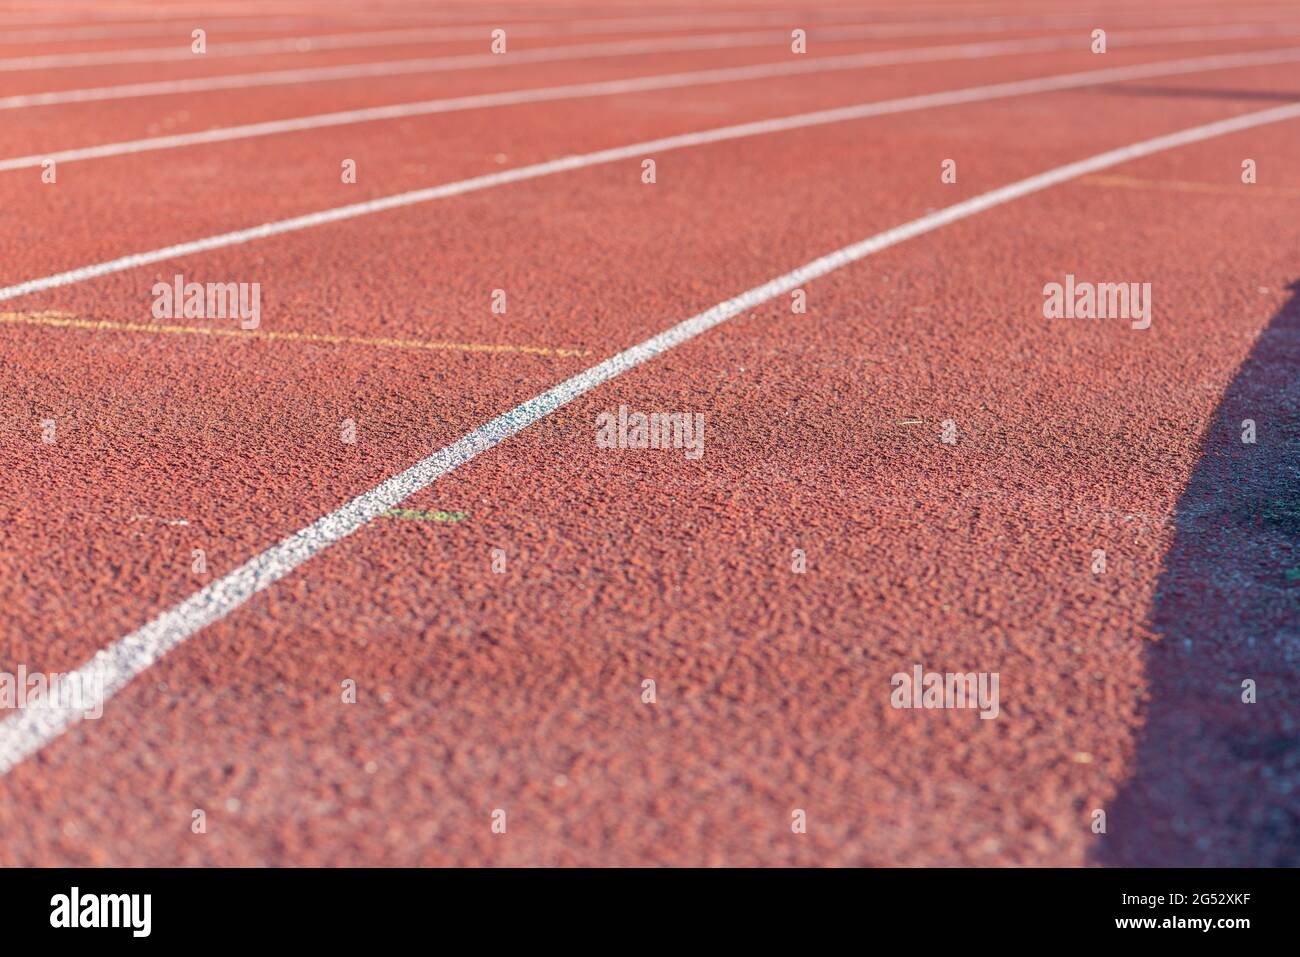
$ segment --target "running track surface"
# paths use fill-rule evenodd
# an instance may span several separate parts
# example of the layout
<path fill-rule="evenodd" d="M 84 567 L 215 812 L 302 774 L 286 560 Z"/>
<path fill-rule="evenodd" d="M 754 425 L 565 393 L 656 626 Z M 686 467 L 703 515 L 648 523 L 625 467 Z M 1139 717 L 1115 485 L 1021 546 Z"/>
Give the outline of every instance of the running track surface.
<path fill-rule="evenodd" d="M 451 471 L 193 632 L 104 703 L 103 717 L 40 734 L 22 711 L 0 719 L 0 865 L 104 865 L 1259 865 L 1300 863 L 1300 639 L 1299 306 L 1300 119 L 1281 119 L 1161 150 L 990 207 L 806 282 L 803 314 L 785 291 L 591 389 Z M 105 272 L 0 300 L 0 672 L 68 672 L 361 494 L 605 358 L 828 253 L 1004 186 L 1117 148 L 1300 101 L 1300 56 L 881 114 L 638 155 Z M 487 52 L 497 26 L 509 44 L 496 65 L 6 108 L 3 159 L 398 103 L 933 46 L 1066 37 L 1062 49 L 896 63 L 472 108 L 84 160 L 0 171 L 0 286 L 381 197 L 671 136 L 876 101 L 1123 66 L 1300 48 L 1300 12 L 1287 3 L 928 1 L 902 6 L 774 2 L 463 4 L 278 2 L 223 6 L 77 2 L 0 6 L 0 58 L 185 47 L 200 26 L 213 53 L 227 43 L 456 26 L 445 38 L 295 52 L 26 67 L 0 72 L 0 97 Z M 250 336 L 229 319 L 154 319 L 154 282 L 259 282 L 262 325 Z M 596 416 L 619 409 L 703 414 L 705 454 L 598 448 Z M 1152 283 L 1153 322 L 1043 318 L 1044 283 L 1078 280 Z M 997 671 L 1001 714 L 891 708 L 892 674 Z M 682 49 L 509 62 L 530 49 L 676 38 Z M 776 39 L 694 50 L 688 38 L 758 31 Z M 817 30 L 909 23 L 844 39 Z M 1093 28 L 1113 38 L 1105 55 L 1089 51 Z M 791 53 L 792 29 L 809 30 L 808 53 Z"/>

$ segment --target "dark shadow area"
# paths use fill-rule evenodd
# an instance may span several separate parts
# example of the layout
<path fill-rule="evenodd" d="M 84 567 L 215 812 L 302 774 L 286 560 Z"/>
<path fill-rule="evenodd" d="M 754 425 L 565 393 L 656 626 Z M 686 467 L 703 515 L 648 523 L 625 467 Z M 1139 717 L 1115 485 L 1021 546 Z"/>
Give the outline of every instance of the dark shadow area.
<path fill-rule="evenodd" d="M 1172 87 L 1115 84 L 1092 88 L 1087 92 L 1096 95 L 1152 96 L 1193 99 L 1198 98 L 1275 102 L 1294 102 L 1300 99 L 1300 92 L 1287 92 L 1252 90 L 1239 90 L 1206 88 Z"/>
<path fill-rule="evenodd" d="M 1175 537 L 1159 581 L 1151 623 L 1160 636 L 1146 654 L 1149 692 L 1133 775 L 1107 809 L 1108 833 L 1099 839 L 1098 861 L 1112 866 L 1300 866 L 1300 282 L 1291 285 L 1291 299 L 1272 321 L 1233 380 L 1203 438 L 1203 453 L 1177 506 Z M 1243 703 L 1243 680 L 1256 682 L 1257 704 Z M 1256 443 L 1243 443 L 1243 420 L 1255 422 Z"/>

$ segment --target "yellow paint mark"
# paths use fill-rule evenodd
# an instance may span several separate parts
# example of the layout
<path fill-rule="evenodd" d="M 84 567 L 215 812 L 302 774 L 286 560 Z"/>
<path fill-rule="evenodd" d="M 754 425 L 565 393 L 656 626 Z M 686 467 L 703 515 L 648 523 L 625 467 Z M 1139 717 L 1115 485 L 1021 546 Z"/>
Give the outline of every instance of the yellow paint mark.
<path fill-rule="evenodd" d="M 383 517 L 398 518 L 402 519 L 453 524 L 462 521 L 467 517 L 467 513 L 458 512 L 429 511 L 395 508 L 383 513 Z"/>
<path fill-rule="evenodd" d="M 465 343 L 431 340 L 413 340 L 320 334 L 289 331 L 270 331 L 223 327 L 196 327 L 155 323 L 125 323 L 102 320 L 81 319 L 70 313 L 53 311 L 27 313 L 7 312 L 0 313 L 0 322 L 103 331 L 201 335 L 272 341 L 287 341 L 421 350 L 490 353 L 510 353 L 564 357 L 583 357 L 591 354 L 589 350 L 582 350 L 485 343 Z"/>
<path fill-rule="evenodd" d="M 1251 195 L 1300 198 L 1300 188 L 1270 187 L 1253 184 L 1245 184 L 1235 185 L 1173 180 L 1150 180 L 1124 176 L 1091 176 L 1080 178 L 1077 182 L 1085 185 L 1137 189 L 1144 189 L 1215 194 Z"/>

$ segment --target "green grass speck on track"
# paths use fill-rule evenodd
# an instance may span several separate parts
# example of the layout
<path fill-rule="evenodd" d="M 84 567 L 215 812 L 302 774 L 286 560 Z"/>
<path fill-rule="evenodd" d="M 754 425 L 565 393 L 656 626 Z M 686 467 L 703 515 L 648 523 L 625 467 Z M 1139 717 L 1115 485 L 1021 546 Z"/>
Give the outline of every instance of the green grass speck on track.
<path fill-rule="evenodd" d="M 1275 498 L 1264 506 L 1262 513 L 1263 521 L 1279 529 L 1285 534 L 1292 536 L 1300 535 L 1300 497 Z"/>
<path fill-rule="evenodd" d="M 1276 529 L 1288 538 L 1293 540 L 1300 539 L 1300 495 L 1290 494 L 1289 488 L 1286 495 L 1267 502 L 1261 510 L 1261 517 L 1266 524 Z M 1300 582 L 1300 566 L 1284 569 L 1284 577 L 1287 582 Z"/>
<path fill-rule="evenodd" d="M 467 517 L 467 513 L 459 512 L 429 511 L 409 509 L 394 508 L 383 514 L 386 517 L 420 521 L 453 524 L 461 521 Z"/>

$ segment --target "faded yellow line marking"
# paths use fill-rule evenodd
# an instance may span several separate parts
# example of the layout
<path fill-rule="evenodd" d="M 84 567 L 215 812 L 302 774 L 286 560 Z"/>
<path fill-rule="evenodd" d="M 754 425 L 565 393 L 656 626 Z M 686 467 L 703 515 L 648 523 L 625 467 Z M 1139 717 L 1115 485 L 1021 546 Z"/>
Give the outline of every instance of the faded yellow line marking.
<path fill-rule="evenodd" d="M 386 517 L 420 521 L 455 524 L 467 518 L 467 513 L 459 512 L 427 511 L 412 509 L 394 508 L 382 514 Z"/>
<path fill-rule="evenodd" d="M 270 331 L 220 327 L 196 327 L 158 323 L 126 323 L 103 320 L 81 319 L 70 313 L 54 311 L 39 312 L 0 312 L 0 322 L 102 331 L 203 335 L 271 341 L 287 341 L 419 350 L 489 353 L 509 353 L 563 357 L 583 357 L 591 354 L 589 350 L 568 349 L 489 343 L 466 343 L 431 340 L 414 340 L 319 334 L 290 331 Z"/>
<path fill-rule="evenodd" d="M 1162 181 L 1123 176 L 1089 176 L 1076 180 L 1079 184 L 1103 187 L 1111 187 L 1219 194 L 1250 195 L 1300 198 L 1300 188 L 1270 187 L 1253 184 L 1233 185 L 1174 180 Z"/>

